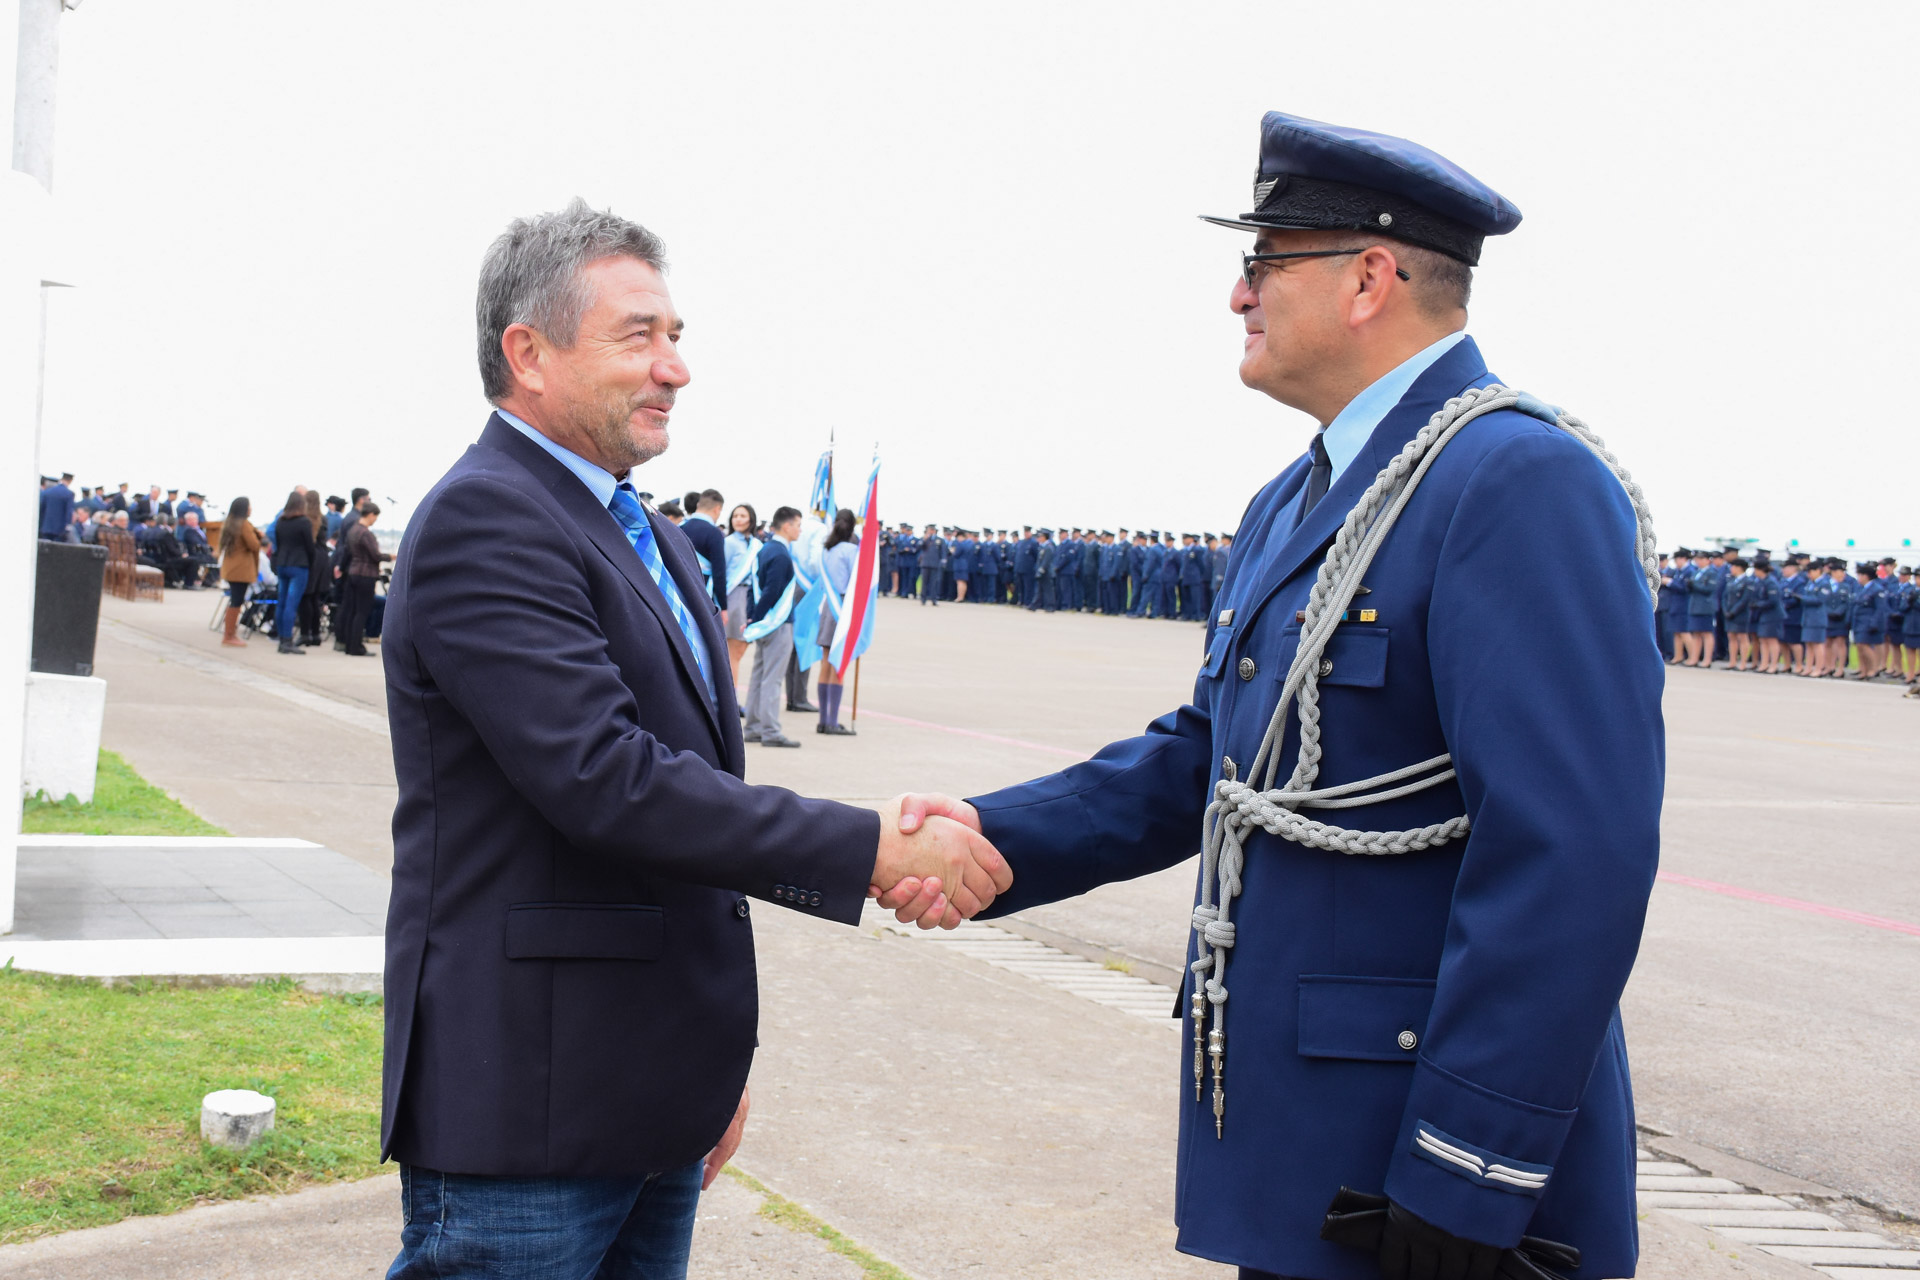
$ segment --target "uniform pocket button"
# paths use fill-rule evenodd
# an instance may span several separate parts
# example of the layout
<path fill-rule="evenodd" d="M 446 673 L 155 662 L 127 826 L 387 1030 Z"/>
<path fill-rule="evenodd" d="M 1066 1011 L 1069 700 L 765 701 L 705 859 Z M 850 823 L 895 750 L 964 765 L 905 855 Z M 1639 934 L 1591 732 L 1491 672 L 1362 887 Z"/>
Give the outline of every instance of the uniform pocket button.
<path fill-rule="evenodd" d="M 1397 1044 L 1402 1051 L 1412 1052 L 1418 1047 L 1418 1036 L 1410 1029 L 1401 1031 L 1397 1038 Z"/>
<path fill-rule="evenodd" d="M 744 897 L 736 901 L 735 910 L 737 916 L 744 919 L 749 915 L 750 909 L 748 900 Z"/>
<path fill-rule="evenodd" d="M 1258 671 L 1257 663 L 1250 657 L 1242 657 L 1237 666 L 1238 675 L 1244 681 L 1248 681 L 1254 678 Z"/>
<path fill-rule="evenodd" d="M 1320 663 L 1318 669 L 1318 674 L 1321 679 L 1331 675 L 1333 669 L 1333 662 L 1329 659 L 1323 659 Z"/>

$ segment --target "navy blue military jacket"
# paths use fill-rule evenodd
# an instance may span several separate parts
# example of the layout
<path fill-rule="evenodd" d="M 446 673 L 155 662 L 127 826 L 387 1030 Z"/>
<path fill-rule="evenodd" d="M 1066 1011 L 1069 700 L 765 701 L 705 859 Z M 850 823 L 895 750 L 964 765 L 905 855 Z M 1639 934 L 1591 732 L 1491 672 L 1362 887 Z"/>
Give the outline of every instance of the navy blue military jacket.
<path fill-rule="evenodd" d="M 1365 577 L 1376 620 L 1341 624 L 1325 653 L 1322 788 L 1369 777 L 1451 751 L 1458 783 L 1326 817 L 1349 827 L 1391 831 L 1469 814 L 1469 836 L 1418 854 L 1357 857 L 1305 848 L 1255 830 L 1249 841 L 1230 964 L 1225 1136 L 1216 1138 L 1210 1100 L 1194 1101 L 1190 1030 L 1168 1062 L 1181 1111 L 1176 1204 L 1180 1249 L 1226 1263 L 1322 1280 L 1375 1280 L 1375 1258 L 1319 1240 L 1320 1221 L 1339 1187 L 1385 1193 L 1449 1232 L 1505 1246 L 1530 1233 L 1579 1246 L 1582 1278 L 1631 1276 L 1636 1258 L 1635 1132 L 1618 1000 L 1635 957 L 1657 862 L 1663 771 L 1662 677 L 1630 504 L 1617 480 L 1573 437 L 1516 411 L 1475 419 L 1440 453 Z M 1016 880 L 992 912 L 1015 911 L 1173 865 L 1199 849 L 1204 806 L 1226 758 L 1251 766 L 1300 635 L 1296 619 L 1336 530 L 1374 477 L 1448 398 L 1493 380 L 1472 341 L 1462 340 L 1418 379 L 1304 523 L 1294 524 L 1309 465 L 1303 456 L 1248 507 L 1211 622 L 1193 700 L 1079 766 L 973 800 Z M 1545 544 L 1588 548 L 1592 569 L 1550 591 L 1510 569 Z M 1278 776 L 1284 782 L 1298 755 L 1298 724 L 1290 712 Z"/>
<path fill-rule="evenodd" d="M 386 955 L 382 1157 L 448 1172 L 495 1175 L 640 1175 L 682 1167 L 710 1151 L 734 1114 L 754 1051 L 758 997 L 747 895 L 852 924 L 859 917 L 879 835 L 875 813 L 743 783 L 743 747 L 720 628 L 685 540 L 653 515 L 658 548 L 720 675 L 717 701 L 707 693 L 686 637 L 617 521 L 570 471 L 498 417 L 418 507 L 396 565 L 383 645 L 398 796 Z"/>

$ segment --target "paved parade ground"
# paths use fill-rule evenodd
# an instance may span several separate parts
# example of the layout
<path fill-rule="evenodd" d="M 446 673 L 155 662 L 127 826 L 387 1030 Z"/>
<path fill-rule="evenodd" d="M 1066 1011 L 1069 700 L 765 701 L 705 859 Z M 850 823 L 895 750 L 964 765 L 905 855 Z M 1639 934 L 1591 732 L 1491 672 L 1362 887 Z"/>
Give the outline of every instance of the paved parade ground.
<path fill-rule="evenodd" d="M 857 931 L 754 904 L 764 997 L 752 1121 L 735 1165 L 913 1276 L 1223 1277 L 1229 1271 L 1172 1253 L 1173 1142 L 1180 1025 L 1152 1012 L 1184 960 L 1192 864 L 1019 916 L 981 942 L 935 941 L 869 924 Z M 1669 761 L 1661 879 L 1624 1011 L 1641 1121 L 1682 1160 L 1753 1189 L 1829 1188 L 1887 1216 L 1920 1213 L 1920 1001 L 1920 706 L 1892 686 L 1670 669 L 1666 702 Z M 857 739 L 817 738 L 810 717 L 788 716 L 798 752 L 749 748 L 749 779 L 860 803 L 916 788 L 971 794 L 1061 767 L 1140 727 L 1190 694 L 1202 635 L 1196 625 L 884 600 L 872 660 L 861 673 Z M 266 642 L 223 651 L 205 625 L 214 598 L 170 592 L 162 605 L 105 601 L 96 673 L 109 682 L 105 745 L 234 835 L 310 839 L 385 874 L 394 790 L 379 663 L 320 650 L 283 658 Z M 752 1214 L 758 1191 L 729 1182 L 703 1213 L 694 1274 L 858 1275 L 857 1266 Z M 335 1217 L 286 1215 L 285 1258 L 330 1239 L 358 1260 L 389 1256 L 398 1236 L 392 1196 L 334 1190 Z M 1778 1259 L 1726 1260 L 1695 1227 L 1650 1218 L 1642 1275 L 1780 1274 Z M 182 1233 L 129 1222 L 97 1236 L 103 1251 Z M 27 1256 L 0 1249 L 0 1274 L 41 1274 Z M 180 726 L 227 745 L 219 753 L 182 750 Z M 279 1272 L 270 1230 L 247 1274 Z M 118 1274 L 81 1266 L 78 1242 L 55 1275 Z"/>

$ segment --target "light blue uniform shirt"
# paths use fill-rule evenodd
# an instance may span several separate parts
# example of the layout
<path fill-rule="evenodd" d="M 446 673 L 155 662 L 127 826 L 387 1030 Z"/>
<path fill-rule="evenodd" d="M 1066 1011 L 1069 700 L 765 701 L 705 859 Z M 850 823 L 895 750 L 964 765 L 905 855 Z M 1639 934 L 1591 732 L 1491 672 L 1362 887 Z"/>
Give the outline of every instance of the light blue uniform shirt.
<path fill-rule="evenodd" d="M 1402 399 L 1415 381 L 1443 355 L 1466 336 L 1463 330 L 1449 335 L 1417 353 L 1359 393 L 1324 430 L 1322 438 L 1332 466 L 1329 488 L 1338 482 L 1345 469 L 1360 454 L 1367 441 L 1383 419 Z"/>

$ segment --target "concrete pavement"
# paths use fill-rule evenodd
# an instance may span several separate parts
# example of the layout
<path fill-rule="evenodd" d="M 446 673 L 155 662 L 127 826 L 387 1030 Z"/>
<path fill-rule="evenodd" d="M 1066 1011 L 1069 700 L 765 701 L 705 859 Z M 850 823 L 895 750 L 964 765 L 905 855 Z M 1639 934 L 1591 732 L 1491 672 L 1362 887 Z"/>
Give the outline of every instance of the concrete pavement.
<path fill-rule="evenodd" d="M 766 993 L 754 1123 L 737 1162 L 914 1275 L 1227 1275 L 1169 1252 L 1175 1032 L 935 947 L 846 930 L 769 909 L 755 912 Z M 1896 931 L 1680 883 L 1662 883 L 1626 1009 L 1642 1113 L 1679 1136 L 1894 1207 L 1918 1202 L 1910 1153 L 1920 1145 L 1912 1086 L 1920 944 Z M 968 794 L 1047 771 L 1138 728 L 1188 695 L 1200 645 L 1197 626 L 883 601 L 874 662 L 863 665 L 859 738 L 822 739 L 796 717 L 802 751 L 750 750 L 750 779 L 861 801 L 921 786 Z M 1901 921 L 1920 920 L 1913 860 L 1916 705 L 1889 688 L 1675 670 L 1668 700 L 1671 778 L 1664 865 L 1694 881 Z M 372 726 L 383 703 L 378 665 L 322 650 L 287 659 L 265 645 L 221 651 L 192 598 L 171 593 L 163 606 L 107 601 L 98 669 L 110 682 L 106 744 L 233 832 L 311 838 L 385 869 L 392 776 L 386 741 Z M 1182 962 L 1192 870 L 1179 868 L 1025 914 L 1021 923 L 1098 953 L 1118 951 L 1170 972 Z M 1656 1222 L 1642 1275 L 1707 1275 L 1751 1264 Z M 737 1265 L 723 1239 L 711 1239 L 710 1268 Z M 180 750 L 179 725 L 192 724 L 199 750 Z"/>

